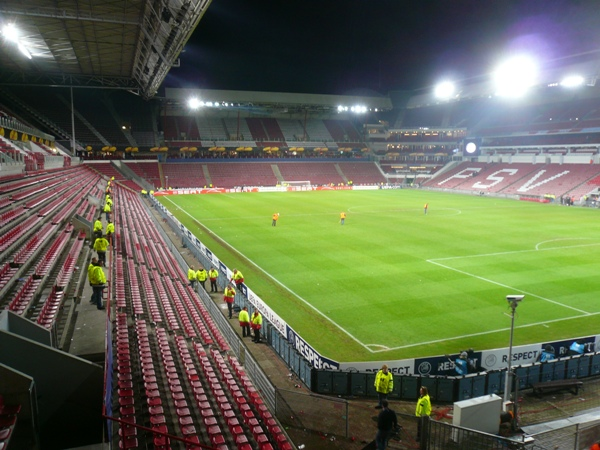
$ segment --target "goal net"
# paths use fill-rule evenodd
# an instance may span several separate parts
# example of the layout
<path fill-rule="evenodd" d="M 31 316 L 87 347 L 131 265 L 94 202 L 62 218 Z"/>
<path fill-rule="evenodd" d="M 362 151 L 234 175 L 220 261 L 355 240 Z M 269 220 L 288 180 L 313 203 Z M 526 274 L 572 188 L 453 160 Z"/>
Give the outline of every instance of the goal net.
<path fill-rule="evenodd" d="M 281 184 L 283 187 L 297 189 L 311 189 L 311 182 L 309 181 L 283 181 Z"/>

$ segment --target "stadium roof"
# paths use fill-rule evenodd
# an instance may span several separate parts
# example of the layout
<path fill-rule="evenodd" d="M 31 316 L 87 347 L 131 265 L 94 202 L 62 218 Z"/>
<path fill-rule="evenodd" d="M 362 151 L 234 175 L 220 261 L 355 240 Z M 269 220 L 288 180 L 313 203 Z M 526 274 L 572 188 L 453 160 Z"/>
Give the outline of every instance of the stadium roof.
<path fill-rule="evenodd" d="M 0 85 L 24 85 L 120 88 L 129 90 L 148 98 L 154 96 L 171 67 L 177 63 L 178 56 L 208 7 L 212 0 L 86 0 L 58 0 L 52 3 L 42 0 L 4 0 L 0 5 L 0 25 L 14 24 L 20 32 L 18 43 L 30 53 L 31 59 L 14 43 L 4 37 L 0 46 Z"/>

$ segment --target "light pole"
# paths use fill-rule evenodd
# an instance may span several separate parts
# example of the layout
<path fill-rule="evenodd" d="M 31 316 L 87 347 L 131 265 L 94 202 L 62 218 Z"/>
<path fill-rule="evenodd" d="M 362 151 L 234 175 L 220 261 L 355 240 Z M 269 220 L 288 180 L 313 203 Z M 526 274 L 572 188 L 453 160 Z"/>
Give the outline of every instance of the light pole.
<path fill-rule="evenodd" d="M 506 298 L 511 308 L 511 321 L 510 336 L 509 347 L 508 362 L 506 376 L 505 380 L 504 401 L 505 406 L 509 402 L 510 398 L 511 388 L 511 372 L 512 352 L 513 342 L 514 328 L 515 312 L 518 305 L 523 299 L 525 295 L 508 295 Z"/>

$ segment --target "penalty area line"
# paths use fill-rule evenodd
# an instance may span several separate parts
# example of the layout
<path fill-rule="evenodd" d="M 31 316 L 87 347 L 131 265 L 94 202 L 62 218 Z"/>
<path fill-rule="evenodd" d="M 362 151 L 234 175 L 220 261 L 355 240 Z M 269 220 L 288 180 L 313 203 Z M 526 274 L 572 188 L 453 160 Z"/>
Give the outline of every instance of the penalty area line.
<path fill-rule="evenodd" d="M 498 252 L 485 254 L 479 254 L 456 256 L 440 258 L 433 258 L 426 261 L 434 263 L 437 261 L 441 261 L 473 258 L 495 256 L 515 254 L 536 252 L 541 251 L 546 251 L 561 250 L 565 249 L 587 247 L 600 245 L 600 243 L 586 244 L 580 244 L 567 246 L 539 248 L 539 246 L 549 242 L 552 242 L 562 240 L 569 240 L 571 239 L 563 239 L 558 239 L 539 242 L 534 249 L 518 250 L 502 252 Z M 591 238 L 573 238 L 576 239 L 593 239 Z"/>
<path fill-rule="evenodd" d="M 549 303 L 569 309 L 585 315 L 590 315 L 591 313 L 544 297 L 501 283 L 458 269 L 439 263 L 433 260 L 426 260 L 430 263 L 468 276 L 479 280 L 525 294 Z"/>
<path fill-rule="evenodd" d="M 457 340 L 466 338 L 486 335 L 500 332 L 509 331 L 511 327 L 506 327 L 498 329 L 475 333 L 451 337 L 442 338 L 434 340 L 415 343 L 395 347 L 391 347 L 385 350 L 375 350 L 372 352 L 377 353 L 387 351 L 399 350 L 424 345 L 435 344 L 452 340 Z M 569 320 L 579 319 L 586 317 L 599 315 L 600 313 L 589 313 L 581 315 L 564 318 L 555 319 L 547 321 L 539 322 L 517 326 L 515 326 L 515 329 L 520 329 L 538 326 L 543 326 L 548 328 L 548 324 Z"/>
<path fill-rule="evenodd" d="M 253 261 L 223 239 L 221 239 L 226 246 L 247 260 L 252 265 L 262 273 L 305 304 L 333 325 L 366 350 L 373 353 L 371 349 L 360 341 L 350 333 L 306 300 L 292 290 L 274 277 Z M 198 220 L 183 209 L 179 209 L 184 213 L 194 220 Z M 213 236 L 219 236 L 210 229 L 210 228 L 203 225 Z M 168 199 L 173 205 L 177 206 L 175 203 Z"/>

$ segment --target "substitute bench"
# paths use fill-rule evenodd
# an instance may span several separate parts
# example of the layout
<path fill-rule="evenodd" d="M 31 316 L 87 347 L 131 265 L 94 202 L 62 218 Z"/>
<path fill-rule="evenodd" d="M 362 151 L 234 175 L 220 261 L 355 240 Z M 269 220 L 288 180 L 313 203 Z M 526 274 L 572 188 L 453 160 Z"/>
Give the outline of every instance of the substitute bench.
<path fill-rule="evenodd" d="M 555 380 L 550 381 L 540 382 L 533 384 L 533 394 L 540 396 L 545 393 L 557 391 L 562 390 L 568 390 L 577 395 L 580 388 L 583 388 L 583 382 L 577 379 L 573 379 Z"/>

